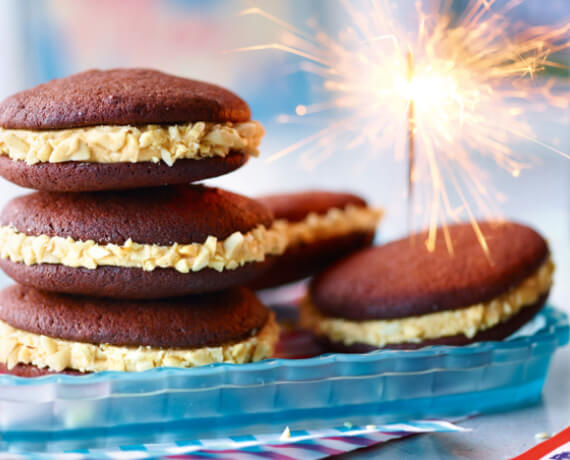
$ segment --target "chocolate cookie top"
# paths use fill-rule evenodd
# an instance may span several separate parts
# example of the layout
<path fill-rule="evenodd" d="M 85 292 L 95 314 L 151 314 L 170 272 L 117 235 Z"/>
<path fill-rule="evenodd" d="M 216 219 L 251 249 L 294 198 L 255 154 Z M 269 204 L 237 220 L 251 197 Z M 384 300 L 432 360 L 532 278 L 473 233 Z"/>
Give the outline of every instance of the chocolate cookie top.
<path fill-rule="evenodd" d="M 414 316 L 440 311 L 460 308 L 492 300 L 531 275 L 547 259 L 549 252 L 546 241 L 531 228 L 512 222 L 499 223 L 483 222 L 478 225 L 485 236 L 492 262 L 486 257 L 470 223 L 459 224 L 448 227 L 454 253 L 449 254 L 441 228 L 437 232 L 436 249 L 432 252 L 428 251 L 424 243 L 428 233 L 416 234 L 413 246 L 409 237 L 382 246 L 370 248 L 357 253 L 339 262 L 315 278 L 311 286 L 311 297 L 315 307 L 325 315 L 353 320 L 384 319 Z"/>
<path fill-rule="evenodd" d="M 14 284 L 0 292 L 0 319 L 13 327 L 36 334 L 72 341 L 97 344 L 104 343 L 121 346 L 147 346 L 169 348 L 195 348 L 221 345 L 241 341 L 257 333 L 265 324 L 269 315 L 268 310 L 249 289 L 241 288 L 197 296 L 147 301 L 100 299 L 44 292 Z"/>
<path fill-rule="evenodd" d="M 62 193 L 38 192 L 18 197 L 8 202 L 0 215 L 0 225 L 10 225 L 20 232 L 35 236 L 41 235 L 69 237 L 75 240 L 93 240 L 99 244 L 122 244 L 130 238 L 133 242 L 162 245 L 203 243 L 209 235 L 223 240 L 236 231 L 246 233 L 259 225 L 270 226 L 273 220 L 271 213 L 266 207 L 255 200 L 223 190 L 199 185 L 184 185 L 147 189 L 139 189 L 120 192 Z"/>
<path fill-rule="evenodd" d="M 364 199 L 356 195 L 348 193 L 333 192 L 322 190 L 308 190 L 304 192 L 276 194 L 259 197 L 258 200 L 267 206 L 273 213 L 276 219 L 284 219 L 294 223 L 302 220 L 310 213 L 314 213 L 320 215 L 325 214 L 329 209 L 336 208 L 344 208 L 350 204 L 359 207 L 365 207 L 367 204 Z"/>
<path fill-rule="evenodd" d="M 15 94 L 0 102 L 0 127 L 12 129 L 29 129 L 34 130 L 57 129 L 102 125 L 173 124 L 200 121 L 225 123 L 249 121 L 251 115 L 248 105 L 235 94 L 221 87 L 207 83 L 174 76 L 150 69 L 130 68 L 132 69 L 91 70 L 55 80 Z"/>

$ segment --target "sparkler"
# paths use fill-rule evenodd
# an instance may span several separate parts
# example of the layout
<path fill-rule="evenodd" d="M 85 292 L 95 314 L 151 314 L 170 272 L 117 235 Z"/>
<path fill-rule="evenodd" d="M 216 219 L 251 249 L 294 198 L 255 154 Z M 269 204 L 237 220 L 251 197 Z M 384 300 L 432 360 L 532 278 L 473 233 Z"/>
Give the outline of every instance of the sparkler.
<path fill-rule="evenodd" d="M 414 101 L 412 98 L 409 102 L 408 111 L 408 124 L 407 128 L 408 138 L 408 229 L 412 236 L 413 222 L 413 192 L 414 176 L 415 154 L 415 147 L 414 132 L 415 128 Z M 413 81 L 414 70 L 413 55 L 411 51 L 408 51 L 407 58 L 408 65 L 407 70 L 407 75 L 408 83 Z"/>
<path fill-rule="evenodd" d="M 501 7 L 492 0 L 471 0 L 461 16 L 453 18 L 448 1 L 425 13 L 417 2 L 417 27 L 412 37 L 396 20 L 391 6 L 384 0 L 371 1 L 365 10 L 357 9 L 353 3 L 341 0 L 350 23 L 336 38 L 315 27 L 314 33 L 307 33 L 257 8 L 246 9 L 242 15 L 259 15 L 275 24 L 284 32 L 278 42 L 243 48 L 236 51 L 275 49 L 302 57 L 301 69 L 320 78 L 327 97 L 314 105 L 297 107 L 297 119 L 327 112 L 328 125 L 271 156 L 268 161 L 274 161 L 290 153 L 301 151 L 304 158 L 324 158 L 336 151 L 361 149 L 373 154 L 392 149 L 398 158 L 405 156 L 407 131 L 409 231 L 413 231 L 415 210 L 421 209 L 429 231 L 426 245 L 429 250 L 434 250 L 437 227 L 442 224 L 448 250 L 454 252 L 446 230 L 447 221 L 457 221 L 467 215 L 484 251 L 489 255 L 486 241 L 476 222 L 472 205 L 488 218 L 499 214 L 493 198 L 500 196 L 487 182 L 485 172 L 475 161 L 476 155 L 489 158 L 516 177 L 526 168 L 532 166 L 532 161 L 523 161 L 508 147 L 511 140 L 524 139 L 567 158 L 567 154 L 539 140 L 524 118 L 528 98 L 540 97 L 550 106 L 568 108 L 568 92 L 559 93 L 552 80 L 535 80 L 535 75 L 548 67 L 563 67 L 548 58 L 553 53 L 569 47 L 570 23 L 557 27 L 517 27 L 506 19 L 505 14 L 523 1 L 509 0 Z"/>

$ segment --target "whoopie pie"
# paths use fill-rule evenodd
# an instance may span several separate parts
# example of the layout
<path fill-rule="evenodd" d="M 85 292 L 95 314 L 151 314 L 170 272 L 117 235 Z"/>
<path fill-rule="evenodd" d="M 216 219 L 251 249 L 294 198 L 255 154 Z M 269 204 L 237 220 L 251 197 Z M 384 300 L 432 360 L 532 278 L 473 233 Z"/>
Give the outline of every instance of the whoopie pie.
<path fill-rule="evenodd" d="M 351 193 L 335 192 L 323 190 L 309 190 L 301 192 L 276 194 L 258 197 L 259 201 L 268 207 L 273 213 L 276 220 L 275 227 L 287 234 L 288 243 L 287 250 L 279 257 L 270 269 L 250 285 L 257 289 L 273 287 L 305 278 L 318 272 L 335 261 L 355 251 L 369 246 L 373 241 L 378 223 L 383 213 L 380 209 L 371 207 L 363 198 Z"/>
<path fill-rule="evenodd" d="M 286 235 L 274 228 L 271 211 L 255 200 L 223 190 L 199 185 L 179 185 L 175 186 L 122 191 L 72 193 L 36 192 L 10 200 L 0 214 L 0 267 L 18 283 L 48 291 L 108 297 L 133 298 L 162 298 L 214 291 L 249 282 L 268 268 L 272 261 L 270 256 L 282 254 L 286 245 Z"/>
<path fill-rule="evenodd" d="M 537 313 L 545 302 L 552 284 L 554 267 L 546 241 L 534 229 L 512 222 L 479 222 L 479 226 L 489 251 L 485 251 L 470 222 L 437 229 L 434 251 L 430 251 L 424 243 L 429 236 L 426 232 L 381 246 L 369 248 L 349 256 L 323 272 L 312 281 L 310 292 L 301 307 L 301 322 L 335 350 L 360 352 L 382 347 L 399 348 L 417 348 L 429 345 L 463 345 L 478 341 L 501 340 L 512 334 Z"/>
<path fill-rule="evenodd" d="M 0 175 L 21 186 L 48 191 L 86 191 L 124 189 L 186 183 L 224 174 L 242 166 L 250 156 L 255 155 L 263 133 L 261 125 L 251 119 L 250 109 L 242 99 L 230 91 L 212 84 L 169 75 L 155 70 L 134 68 L 130 69 L 91 70 L 52 81 L 13 95 L 0 103 Z"/>
<path fill-rule="evenodd" d="M 243 363 L 260 360 L 271 356 L 278 337 L 278 327 L 272 312 L 263 305 L 249 289 L 235 288 L 214 293 L 160 300 L 118 300 L 50 293 L 14 284 L 0 292 L 0 372 L 29 377 L 61 372 L 75 374 L 105 371 L 141 371 L 158 367 L 192 367 L 221 362 L 230 363 Z"/>

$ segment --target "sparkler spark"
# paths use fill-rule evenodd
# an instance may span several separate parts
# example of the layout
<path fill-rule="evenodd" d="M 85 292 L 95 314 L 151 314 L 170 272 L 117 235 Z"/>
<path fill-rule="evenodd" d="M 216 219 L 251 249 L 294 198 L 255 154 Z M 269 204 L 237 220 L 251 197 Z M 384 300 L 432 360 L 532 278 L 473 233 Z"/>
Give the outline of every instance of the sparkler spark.
<path fill-rule="evenodd" d="M 449 1 L 438 5 L 428 14 L 416 2 L 417 28 L 412 37 L 396 20 L 391 7 L 385 0 L 371 1 L 366 11 L 357 9 L 351 2 L 341 0 L 350 22 L 337 39 L 319 29 L 310 35 L 256 7 L 245 11 L 242 15 L 259 15 L 283 29 L 281 42 L 242 48 L 236 51 L 276 49 L 300 56 L 303 60 L 302 69 L 320 78 L 327 97 L 313 105 L 298 105 L 296 111 L 298 118 L 325 112 L 335 120 L 326 127 L 274 154 L 269 162 L 300 150 L 314 154 L 359 148 L 372 153 L 393 150 L 398 158 L 404 158 L 407 138 L 409 169 L 409 193 L 416 189 L 414 202 L 409 195 L 410 212 L 421 210 L 429 229 L 426 245 L 430 251 L 435 247 L 436 228 L 450 221 L 457 221 L 467 215 L 485 252 L 489 256 L 486 241 L 477 225 L 472 205 L 488 219 L 500 214 L 493 199 L 499 195 L 487 182 L 485 172 L 475 161 L 475 156 L 487 157 L 516 177 L 533 163 L 520 159 L 509 146 L 510 140 L 525 139 L 569 159 L 568 154 L 539 140 L 525 118 L 528 97 L 541 97 L 551 106 L 568 108 L 569 93 L 560 94 L 551 80 L 536 81 L 535 76 L 548 67 L 561 67 L 548 59 L 552 53 L 569 48 L 570 23 L 557 27 L 518 27 L 506 18 L 506 14 L 523 0 L 509 0 L 502 8 L 493 0 L 471 0 L 460 17 L 452 17 Z M 459 198 L 460 206 L 452 206 L 451 194 Z M 454 252 L 451 242 L 446 239 L 449 251 Z M 410 233 L 413 226 L 410 216 Z"/>

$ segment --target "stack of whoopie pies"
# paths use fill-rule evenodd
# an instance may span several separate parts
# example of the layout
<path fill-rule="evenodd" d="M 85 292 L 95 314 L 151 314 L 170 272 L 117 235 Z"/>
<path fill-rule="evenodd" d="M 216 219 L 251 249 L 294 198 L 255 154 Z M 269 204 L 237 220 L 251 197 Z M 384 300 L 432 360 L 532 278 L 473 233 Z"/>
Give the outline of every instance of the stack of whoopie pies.
<path fill-rule="evenodd" d="M 260 202 L 222 190 L 189 183 L 233 171 L 256 153 L 264 129 L 251 119 L 248 105 L 238 96 L 220 87 L 144 69 L 119 69 L 107 71 L 94 70 L 51 82 L 17 94 L 0 103 L 0 174 L 14 183 L 40 190 L 11 200 L 0 214 L 0 267 L 19 284 L 0 292 L 0 372 L 31 376 L 54 372 L 84 373 L 108 370 L 138 371 L 161 366 L 191 367 L 216 362 L 244 363 L 271 356 L 279 332 L 272 313 L 246 287 L 239 287 L 257 278 L 286 247 L 286 234 L 273 226 L 273 212 Z"/>

